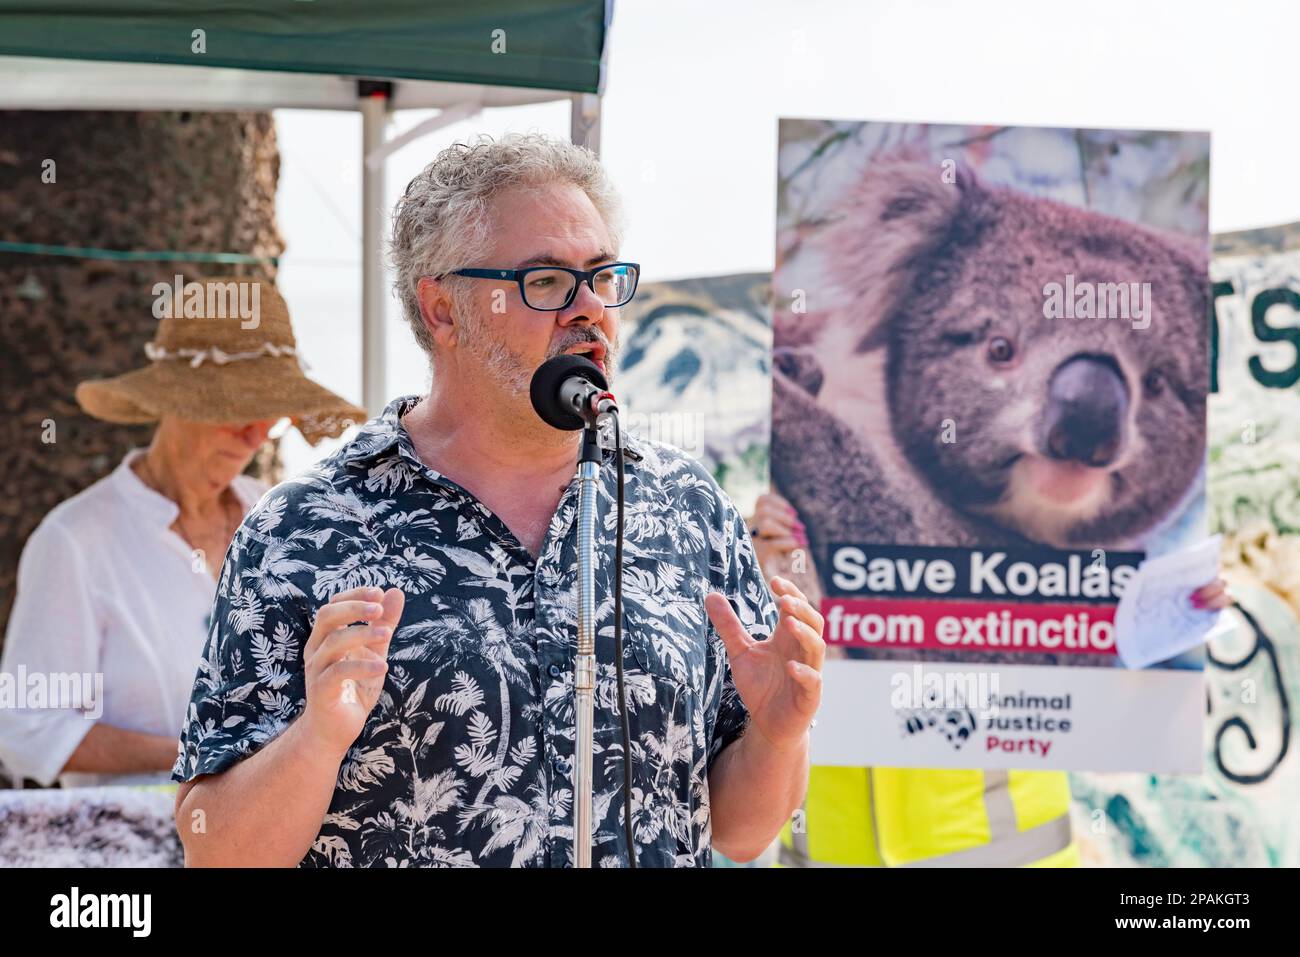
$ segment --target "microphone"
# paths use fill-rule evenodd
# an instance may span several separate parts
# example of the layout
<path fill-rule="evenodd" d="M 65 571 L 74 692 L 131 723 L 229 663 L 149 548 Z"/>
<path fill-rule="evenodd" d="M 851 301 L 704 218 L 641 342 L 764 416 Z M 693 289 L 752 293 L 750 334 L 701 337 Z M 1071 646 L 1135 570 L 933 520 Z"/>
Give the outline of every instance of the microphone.
<path fill-rule="evenodd" d="M 591 361 L 579 355 L 560 355 L 545 361 L 536 371 L 530 384 L 530 397 L 534 410 L 548 424 L 557 429 L 569 431 L 596 427 L 596 420 L 601 414 L 618 411 L 615 397 L 607 391 L 608 383 L 600 368 Z"/>

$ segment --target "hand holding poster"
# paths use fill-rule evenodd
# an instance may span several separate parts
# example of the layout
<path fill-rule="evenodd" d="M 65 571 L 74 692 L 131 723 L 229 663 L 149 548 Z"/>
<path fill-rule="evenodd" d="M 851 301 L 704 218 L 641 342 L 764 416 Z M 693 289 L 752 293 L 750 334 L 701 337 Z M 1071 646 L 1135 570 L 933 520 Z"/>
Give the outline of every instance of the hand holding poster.
<path fill-rule="evenodd" d="M 1204 538 L 1205 415 L 1208 386 L 1208 135 L 1195 133 L 949 127 L 870 123 L 782 121 L 773 373 L 772 478 L 807 526 L 827 643 L 843 656 L 827 663 L 824 703 L 813 741 L 814 764 L 1199 771 L 1203 650 L 1196 649 L 1139 672 L 1124 670 L 1115 651 L 1114 614 L 1125 584 L 1143 558 L 1182 549 Z"/>

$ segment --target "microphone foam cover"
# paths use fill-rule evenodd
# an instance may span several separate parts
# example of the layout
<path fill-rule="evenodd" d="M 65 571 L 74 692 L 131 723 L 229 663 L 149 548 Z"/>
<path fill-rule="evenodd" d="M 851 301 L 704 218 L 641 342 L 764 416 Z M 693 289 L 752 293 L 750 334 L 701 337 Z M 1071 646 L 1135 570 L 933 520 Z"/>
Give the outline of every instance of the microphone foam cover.
<path fill-rule="evenodd" d="M 581 417 L 560 401 L 560 389 L 565 380 L 574 375 L 580 376 L 602 391 L 608 391 L 608 382 L 596 363 L 580 355 L 560 355 L 545 361 L 536 371 L 531 381 L 530 396 L 534 410 L 548 424 L 560 430 L 573 431 L 582 429 L 585 423 Z"/>

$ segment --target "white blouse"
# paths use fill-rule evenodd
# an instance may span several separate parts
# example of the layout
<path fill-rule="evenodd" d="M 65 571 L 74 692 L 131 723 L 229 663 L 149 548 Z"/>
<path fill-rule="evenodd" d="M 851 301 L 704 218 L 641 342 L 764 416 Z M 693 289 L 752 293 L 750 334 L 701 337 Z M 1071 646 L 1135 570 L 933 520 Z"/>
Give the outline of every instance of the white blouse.
<path fill-rule="evenodd" d="M 60 772 L 96 720 L 118 728 L 179 738 L 207 633 L 217 584 L 187 542 L 169 528 L 180 513 L 176 503 L 147 486 L 129 466 L 144 450 L 132 449 L 113 472 L 53 509 L 29 537 L 20 560 L 16 593 L 0 663 L 0 762 L 11 776 L 28 777 L 48 786 L 57 777 L 63 787 L 170 783 L 170 770 L 122 775 Z M 241 474 L 231 486 L 247 512 L 267 489 L 255 479 Z M 216 567 L 221 556 L 207 558 Z"/>

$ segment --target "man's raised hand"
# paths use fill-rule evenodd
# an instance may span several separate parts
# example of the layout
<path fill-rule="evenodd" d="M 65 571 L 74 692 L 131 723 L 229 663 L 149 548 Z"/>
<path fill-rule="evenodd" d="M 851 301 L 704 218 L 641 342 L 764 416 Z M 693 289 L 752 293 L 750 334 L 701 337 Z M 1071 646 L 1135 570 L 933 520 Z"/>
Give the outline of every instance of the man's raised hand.
<path fill-rule="evenodd" d="M 314 625 L 304 651 L 306 705 L 303 717 L 315 737 L 342 754 L 354 742 L 381 693 L 387 668 L 386 655 L 404 605 L 404 593 L 396 588 L 363 587 L 340 593 L 318 609 Z"/>
<path fill-rule="evenodd" d="M 705 608 L 724 645 L 736 687 L 749 712 L 751 725 L 777 750 L 787 750 L 800 746 L 820 703 L 825 645 L 822 639 L 823 619 L 793 582 L 774 576 L 769 583 L 777 603 L 779 619 L 770 639 L 759 641 L 751 638 L 723 595 L 715 592 L 705 597 Z"/>

